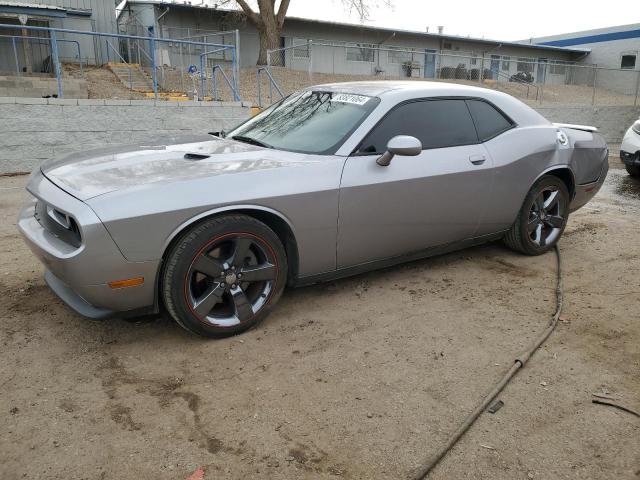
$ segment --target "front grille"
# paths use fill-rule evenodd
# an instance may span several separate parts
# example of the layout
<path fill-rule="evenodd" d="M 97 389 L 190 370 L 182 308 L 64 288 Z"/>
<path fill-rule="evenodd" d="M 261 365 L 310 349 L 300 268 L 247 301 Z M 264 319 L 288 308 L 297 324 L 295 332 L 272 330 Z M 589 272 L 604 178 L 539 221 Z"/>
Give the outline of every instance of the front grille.
<path fill-rule="evenodd" d="M 36 204 L 34 216 L 43 228 L 62 241 L 74 247 L 80 247 L 81 243 L 81 235 L 80 230 L 76 221 L 73 217 L 49 205 L 45 202 L 38 200 Z"/>

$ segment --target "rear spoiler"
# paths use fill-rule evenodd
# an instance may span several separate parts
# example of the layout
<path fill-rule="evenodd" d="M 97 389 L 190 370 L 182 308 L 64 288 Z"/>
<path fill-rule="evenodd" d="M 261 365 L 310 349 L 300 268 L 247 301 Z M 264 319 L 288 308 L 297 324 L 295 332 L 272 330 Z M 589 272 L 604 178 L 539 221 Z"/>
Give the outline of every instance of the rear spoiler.
<path fill-rule="evenodd" d="M 579 125 L 571 124 L 558 123 L 554 123 L 552 124 L 556 127 L 563 128 L 567 128 L 584 131 L 589 132 L 597 132 L 599 128 L 592 126 Z"/>

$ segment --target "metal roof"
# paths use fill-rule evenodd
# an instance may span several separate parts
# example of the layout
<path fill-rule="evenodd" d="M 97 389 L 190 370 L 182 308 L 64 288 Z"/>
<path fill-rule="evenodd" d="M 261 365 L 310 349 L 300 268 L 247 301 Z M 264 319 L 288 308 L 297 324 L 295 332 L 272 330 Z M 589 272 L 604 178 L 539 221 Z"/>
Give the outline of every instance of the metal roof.
<path fill-rule="evenodd" d="M 444 34 L 432 33 L 427 32 L 375 26 L 321 20 L 298 17 L 287 16 L 285 20 L 290 20 L 306 22 L 336 27 L 343 27 L 356 28 L 364 30 L 393 33 L 397 33 L 420 36 L 426 38 L 430 38 L 461 41 L 465 41 L 497 46 L 501 45 L 550 51 L 559 51 L 571 53 L 588 53 L 592 50 L 585 48 L 570 48 L 558 46 L 531 44 L 520 41 L 504 41 Z M 168 7 L 175 6 L 182 8 L 202 9 L 212 11 L 218 11 L 224 13 L 243 13 L 238 10 L 217 8 L 213 6 L 200 4 L 194 5 L 197 0 L 123 0 L 117 7 L 118 15 L 129 4 L 150 4 L 166 6 Z"/>
<path fill-rule="evenodd" d="M 43 9 L 56 10 L 61 11 L 65 11 L 68 9 L 53 5 L 31 2 L 24 2 L 5 0 L 0 0 L 0 6 L 15 7 L 20 8 Z"/>

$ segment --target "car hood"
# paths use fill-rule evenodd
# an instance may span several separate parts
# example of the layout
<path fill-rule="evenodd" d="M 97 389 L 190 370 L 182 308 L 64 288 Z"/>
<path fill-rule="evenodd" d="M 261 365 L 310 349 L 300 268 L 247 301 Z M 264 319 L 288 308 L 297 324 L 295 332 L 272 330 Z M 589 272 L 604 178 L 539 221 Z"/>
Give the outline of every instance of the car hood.
<path fill-rule="evenodd" d="M 167 137 L 142 144 L 97 149 L 70 155 L 61 159 L 46 162 L 41 167 L 42 173 L 56 185 L 82 201 L 114 191 L 151 184 L 181 181 L 205 176 L 222 175 L 286 166 L 298 161 L 305 155 L 294 153 L 279 151 L 206 135 L 200 136 Z"/>

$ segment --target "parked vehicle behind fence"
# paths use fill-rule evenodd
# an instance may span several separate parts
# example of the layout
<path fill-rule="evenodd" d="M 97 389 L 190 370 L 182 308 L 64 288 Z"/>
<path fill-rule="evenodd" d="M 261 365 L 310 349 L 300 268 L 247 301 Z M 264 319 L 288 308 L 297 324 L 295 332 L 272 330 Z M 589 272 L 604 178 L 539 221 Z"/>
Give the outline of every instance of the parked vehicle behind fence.
<path fill-rule="evenodd" d="M 620 153 L 621 159 L 625 165 L 627 172 L 634 177 L 640 177 L 640 119 L 635 121 L 633 125 L 628 129 L 623 139 L 620 149 Z"/>

